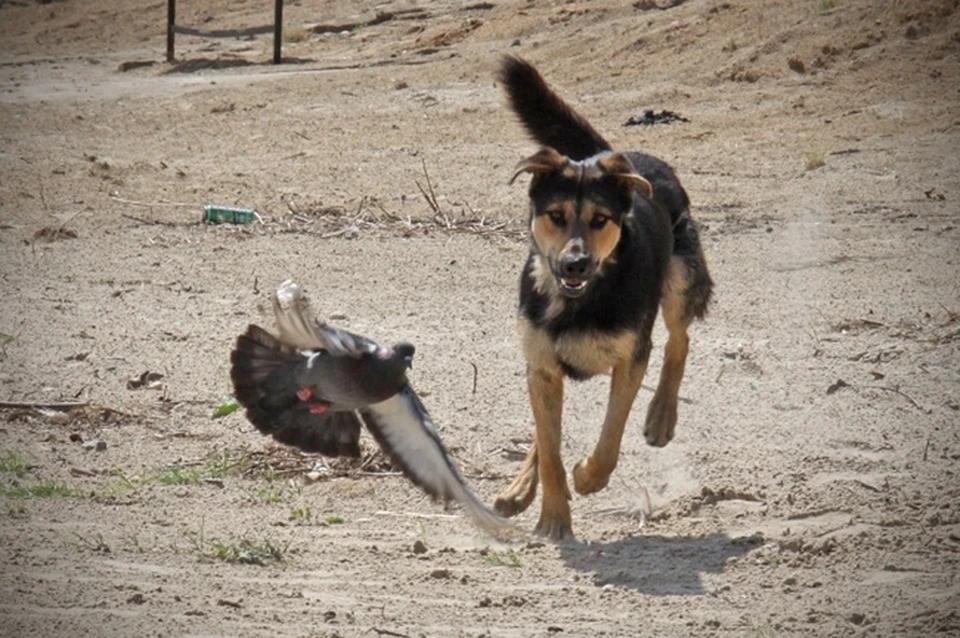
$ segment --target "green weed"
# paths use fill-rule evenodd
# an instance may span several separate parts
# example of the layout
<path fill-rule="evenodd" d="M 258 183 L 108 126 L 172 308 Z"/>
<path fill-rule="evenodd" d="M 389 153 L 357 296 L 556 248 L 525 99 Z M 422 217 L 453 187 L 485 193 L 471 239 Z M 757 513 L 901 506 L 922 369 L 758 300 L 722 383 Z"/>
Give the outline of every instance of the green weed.
<path fill-rule="evenodd" d="M 45 480 L 37 484 L 24 486 L 0 486 L 0 496 L 22 499 L 22 500 L 41 498 L 58 498 L 75 496 L 77 491 L 62 483 L 51 480 Z"/>
<path fill-rule="evenodd" d="M 510 551 L 505 554 L 489 553 L 483 556 L 483 561 L 492 566 L 517 568 L 522 567 L 522 563 L 514 551 Z"/>
<path fill-rule="evenodd" d="M 23 456 L 18 453 L 10 451 L 3 451 L 0 455 L 0 473 L 12 473 L 21 474 L 27 471 L 28 466 Z"/>

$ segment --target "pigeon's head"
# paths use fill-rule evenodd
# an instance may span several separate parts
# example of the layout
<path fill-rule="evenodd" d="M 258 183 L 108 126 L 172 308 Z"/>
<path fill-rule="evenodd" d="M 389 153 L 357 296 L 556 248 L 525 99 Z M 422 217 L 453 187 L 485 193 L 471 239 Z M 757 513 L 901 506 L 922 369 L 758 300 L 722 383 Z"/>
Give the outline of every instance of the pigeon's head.
<path fill-rule="evenodd" d="M 415 351 L 415 347 L 411 344 L 407 342 L 401 342 L 393 346 L 394 353 L 401 358 L 408 368 L 412 368 L 412 361 Z"/>
<path fill-rule="evenodd" d="M 375 355 L 380 360 L 401 366 L 403 371 L 412 367 L 412 359 L 415 352 L 415 347 L 411 344 L 407 342 L 401 342 L 391 347 L 380 347 L 376 350 Z"/>

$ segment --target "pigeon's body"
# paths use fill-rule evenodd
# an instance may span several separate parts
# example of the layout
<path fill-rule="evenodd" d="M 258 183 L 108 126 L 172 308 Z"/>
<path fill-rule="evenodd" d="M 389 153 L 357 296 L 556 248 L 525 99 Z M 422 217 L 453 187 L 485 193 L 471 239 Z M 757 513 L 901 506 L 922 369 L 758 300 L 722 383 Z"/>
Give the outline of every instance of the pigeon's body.
<path fill-rule="evenodd" d="M 330 411 L 352 411 L 384 400 L 396 394 L 406 383 L 406 373 L 412 357 L 412 346 L 401 345 L 396 348 L 381 348 L 367 340 L 357 337 L 351 343 L 351 350 L 336 350 L 317 346 L 307 349 L 291 347 L 258 326 L 250 326 L 245 334 L 239 336 L 233 360 L 235 368 L 234 382 L 240 381 L 244 396 L 261 407 L 277 409 L 303 389 L 308 389 L 313 400 L 326 403 Z M 323 329 L 354 337 L 343 331 L 326 327 Z"/>
<path fill-rule="evenodd" d="M 290 281 L 280 285 L 273 303 L 280 335 L 276 336 L 253 324 L 238 339 L 231 357 L 231 376 L 238 402 L 245 407 L 248 419 L 263 433 L 302 450 L 332 456 L 359 456 L 359 432 L 364 424 L 382 448 L 405 475 L 434 498 L 459 502 L 479 526 L 498 537 L 514 533 L 514 528 L 477 499 L 456 470 L 426 410 L 405 377 L 415 349 L 404 342 L 388 349 L 370 340 L 310 319 L 307 301 L 301 289 Z"/>

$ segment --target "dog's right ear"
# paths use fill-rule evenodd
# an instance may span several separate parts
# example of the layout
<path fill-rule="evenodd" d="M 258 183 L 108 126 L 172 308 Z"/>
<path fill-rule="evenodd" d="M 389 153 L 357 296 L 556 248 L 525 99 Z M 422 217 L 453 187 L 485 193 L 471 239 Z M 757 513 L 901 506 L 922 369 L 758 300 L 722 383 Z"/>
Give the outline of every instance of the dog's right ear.
<path fill-rule="evenodd" d="M 521 173 L 530 172 L 536 177 L 554 171 L 564 166 L 568 159 L 554 149 L 550 148 L 543 148 L 535 154 L 521 161 L 517 166 L 513 175 L 507 183 L 512 184 Z"/>

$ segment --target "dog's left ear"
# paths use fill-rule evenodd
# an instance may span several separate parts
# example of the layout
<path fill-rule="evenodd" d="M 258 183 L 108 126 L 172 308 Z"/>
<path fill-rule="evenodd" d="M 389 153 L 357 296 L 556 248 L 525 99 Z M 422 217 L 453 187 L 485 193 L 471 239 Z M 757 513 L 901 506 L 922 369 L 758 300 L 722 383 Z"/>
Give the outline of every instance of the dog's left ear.
<path fill-rule="evenodd" d="M 557 170 L 566 164 L 567 160 L 564 156 L 554 149 L 546 147 L 542 149 L 533 155 L 521 161 L 517 166 L 513 175 L 508 183 L 512 184 L 521 173 L 528 172 L 538 176 Z"/>
<path fill-rule="evenodd" d="M 614 177 L 623 185 L 633 191 L 638 192 L 645 196 L 647 199 L 651 199 L 653 194 L 653 188 L 649 181 L 637 173 L 634 167 L 626 155 L 619 153 L 613 153 L 599 160 L 597 164 L 604 172 Z"/>

